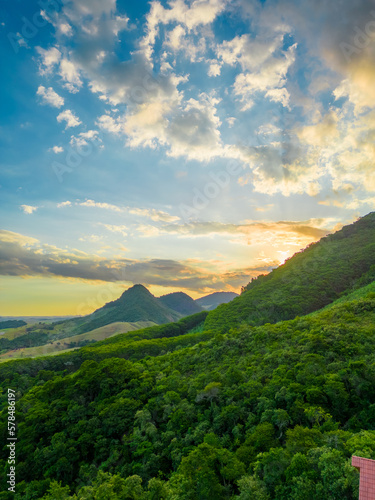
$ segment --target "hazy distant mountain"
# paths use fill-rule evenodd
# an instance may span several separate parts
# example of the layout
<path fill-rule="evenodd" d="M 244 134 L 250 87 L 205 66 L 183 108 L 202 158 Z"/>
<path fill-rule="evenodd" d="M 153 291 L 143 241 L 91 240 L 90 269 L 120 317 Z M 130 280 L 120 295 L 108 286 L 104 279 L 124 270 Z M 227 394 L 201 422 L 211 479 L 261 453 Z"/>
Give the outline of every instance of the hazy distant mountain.
<path fill-rule="evenodd" d="M 158 324 L 162 324 L 175 321 L 183 317 L 203 311 L 215 309 L 218 305 L 229 302 L 238 295 L 232 292 L 217 292 L 201 298 L 195 301 L 188 295 L 182 292 L 178 292 L 165 295 L 159 298 L 154 297 L 142 284 L 137 284 L 127 290 L 116 300 L 108 303 L 90 315 L 77 319 L 70 320 L 76 325 L 75 333 L 83 333 L 116 322 L 128 322 L 151 321 Z"/>
<path fill-rule="evenodd" d="M 108 303 L 91 314 L 78 319 L 70 320 L 75 327 L 75 333 L 83 333 L 116 322 L 128 322 L 151 321 L 155 323 L 160 324 L 176 321 L 182 317 L 183 315 L 165 306 L 160 300 L 155 297 L 141 284 L 137 284 L 127 290 L 116 300 Z"/>
<path fill-rule="evenodd" d="M 184 316 L 189 315 L 200 312 L 204 309 L 199 305 L 188 295 L 182 292 L 177 292 L 165 295 L 159 298 L 159 301 L 165 306 L 179 313 Z"/>
<path fill-rule="evenodd" d="M 216 292 L 209 295 L 200 298 L 195 301 L 199 306 L 206 310 L 212 310 L 221 304 L 229 302 L 239 295 L 233 292 Z"/>

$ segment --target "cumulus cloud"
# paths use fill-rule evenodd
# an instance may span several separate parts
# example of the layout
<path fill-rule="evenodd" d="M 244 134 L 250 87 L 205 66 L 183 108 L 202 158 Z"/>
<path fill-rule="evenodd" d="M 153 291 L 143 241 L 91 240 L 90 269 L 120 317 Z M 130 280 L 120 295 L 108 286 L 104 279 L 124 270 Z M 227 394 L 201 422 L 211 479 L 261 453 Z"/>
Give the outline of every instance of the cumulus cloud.
<path fill-rule="evenodd" d="M 217 158 L 238 158 L 249 166 L 249 174 L 241 178 L 242 185 L 252 180 L 255 190 L 269 195 L 303 193 L 315 196 L 329 180 L 334 190 L 347 183 L 362 184 L 369 190 L 374 188 L 371 172 L 374 157 L 371 129 L 365 134 L 366 115 L 371 113 L 375 101 L 375 67 L 374 34 L 369 23 L 375 20 L 373 3 L 368 0 L 312 3 L 308 0 L 231 1 L 221 0 L 173 0 L 163 5 L 157 1 L 151 2 L 142 32 L 128 58 L 124 60 L 117 55 L 117 45 L 123 31 L 132 29 L 128 18 L 118 13 L 116 0 L 108 2 L 78 0 L 67 4 L 49 21 L 57 28 L 55 47 L 38 48 L 41 76 L 57 75 L 69 91 L 76 92 L 85 84 L 108 108 L 95 119 L 99 129 L 124 138 L 126 146 L 133 148 L 163 148 L 169 156 L 205 162 Z M 263 106 L 282 118 L 277 125 L 281 132 L 255 137 L 261 144 L 245 147 L 228 143 L 228 137 L 235 137 L 240 122 L 229 121 L 233 134 L 221 131 L 221 124 L 228 118 L 224 113 L 238 111 L 237 100 L 243 112 L 254 107 L 255 129 L 260 127 L 258 107 Z M 223 78 L 224 90 L 218 88 L 217 94 L 203 93 L 193 82 L 194 76 L 182 73 L 186 60 L 196 65 L 195 70 L 208 72 L 208 76 Z M 245 31 L 225 39 L 215 31 L 214 21 L 222 14 L 237 15 L 241 5 Z M 82 144 L 89 139 L 79 134 L 71 138 L 72 144 Z M 67 128 L 76 124 L 79 119 L 73 115 L 65 118 Z M 310 86 L 298 77 L 307 67 Z M 330 93 L 331 110 L 321 94 Z M 73 29 L 74 46 L 68 36 Z M 357 127 L 349 127 L 353 116 Z"/>
<path fill-rule="evenodd" d="M 268 57 L 257 70 L 240 73 L 236 77 L 234 85 L 234 91 L 236 95 L 240 96 L 245 105 L 248 99 L 252 100 L 257 91 L 263 93 L 272 100 L 281 102 L 283 105 L 287 105 L 289 100 L 289 95 L 286 89 L 283 88 L 286 83 L 286 76 L 289 69 L 295 60 L 295 53 L 296 45 L 292 45 L 280 57 L 272 56 Z"/>
<path fill-rule="evenodd" d="M 151 60 L 154 45 L 159 32 L 159 25 L 167 25 L 171 23 L 177 23 L 181 26 L 185 26 L 190 31 L 202 25 L 206 25 L 212 23 L 219 14 L 225 9 L 226 0 L 194 0 L 189 4 L 182 0 L 173 0 L 168 3 L 168 8 L 163 7 L 157 0 L 152 2 L 150 11 L 147 17 L 147 33 L 142 42 L 141 47 L 147 58 Z"/>
<path fill-rule="evenodd" d="M 35 212 L 38 208 L 37 206 L 23 205 L 20 206 L 20 207 L 26 215 L 27 214 L 31 214 Z"/>
<path fill-rule="evenodd" d="M 212 97 L 207 96 L 203 94 L 200 100 L 190 99 L 186 104 L 182 110 L 175 114 L 168 125 L 166 132 L 170 146 L 170 155 L 175 157 L 182 156 L 186 156 L 191 159 L 204 160 L 210 160 L 212 157 L 221 155 L 223 152 L 219 129 L 221 122 L 216 112 L 216 106 L 219 101 Z"/>
<path fill-rule="evenodd" d="M 216 52 L 219 59 L 220 59 L 226 64 L 233 65 L 240 64 L 243 70 L 253 71 L 259 69 L 266 61 L 272 57 L 276 50 L 280 49 L 283 42 L 283 35 L 277 35 L 270 39 L 263 39 L 259 37 L 253 38 L 248 34 L 243 34 L 245 35 L 238 36 L 229 41 L 225 41 L 221 44 L 217 46 Z"/>
<path fill-rule="evenodd" d="M 77 3 L 65 5 L 62 12 L 56 15 L 61 23 L 64 17 L 76 28 L 75 47 L 59 51 L 56 47 L 47 51 L 40 50 L 41 65 L 47 72 L 55 68 L 69 91 L 76 92 L 82 87 L 84 77 L 88 80 L 89 87 L 99 98 L 115 107 L 126 106 L 118 112 L 102 114 L 96 121 L 98 127 L 107 132 L 125 136 L 127 145 L 134 148 L 166 146 L 171 156 L 185 156 L 190 159 L 207 160 L 220 155 L 219 122 L 217 117 L 213 98 L 201 97 L 184 101 L 179 85 L 187 80 L 187 75 L 176 75 L 164 60 L 164 72 L 155 73 L 153 61 L 149 57 L 160 26 L 175 24 L 166 34 L 165 45 L 169 50 L 178 51 L 180 46 L 194 48 L 194 44 L 182 43 L 184 35 L 200 26 L 208 25 L 224 10 L 226 2 L 222 0 L 196 0 L 188 4 L 181 0 L 171 2 L 164 8 L 157 2 L 153 2 L 146 20 L 146 35 L 139 43 L 139 48 L 133 52 L 129 60 L 119 60 L 114 50 L 118 33 L 124 29 L 128 29 L 127 20 L 116 15 L 116 0 L 104 6 Z M 201 37 L 202 49 L 205 44 L 204 37 Z M 206 140 L 206 149 L 202 146 Z M 73 126 L 72 118 L 69 122 Z"/>
<path fill-rule="evenodd" d="M 174 29 L 169 32 L 166 40 L 165 45 L 173 50 L 173 51 L 177 51 L 181 49 L 183 45 L 183 42 L 186 31 L 184 27 L 180 25 L 177 25 Z"/>
<path fill-rule="evenodd" d="M 68 199 L 67 201 L 58 203 L 57 206 L 57 208 L 60 208 L 68 206 L 72 206 L 72 204 Z"/>
<path fill-rule="evenodd" d="M 313 146 L 320 147 L 326 146 L 333 143 L 332 142 L 339 137 L 338 124 L 339 117 L 337 113 L 331 110 L 315 124 L 306 126 L 301 128 L 296 132 L 299 138 L 306 143 Z"/>
<path fill-rule="evenodd" d="M 205 161 L 224 154 L 219 129 L 221 122 L 216 113 L 216 105 L 219 101 L 215 98 L 202 94 L 199 99 L 190 99 L 184 105 L 178 106 L 173 101 L 173 95 L 171 101 L 164 96 L 161 101 L 153 99 L 139 107 L 134 113 L 126 116 L 113 117 L 108 115 L 103 115 L 97 119 L 97 125 L 102 129 L 117 134 L 123 134 L 127 136 L 127 144 L 131 147 L 147 146 L 154 148 L 159 144 L 166 146 L 169 155 L 174 157 L 185 156 L 191 159 L 201 160 Z M 180 100 L 176 96 L 176 101 Z"/>
<path fill-rule="evenodd" d="M 64 121 L 66 122 L 66 124 L 65 129 L 69 128 L 76 127 L 82 123 L 79 119 L 71 110 L 67 109 L 66 109 L 57 116 L 57 121 L 60 123 Z"/>
<path fill-rule="evenodd" d="M 39 86 L 37 91 L 37 95 L 41 97 L 43 105 L 44 104 L 48 104 L 54 107 L 60 108 L 60 107 L 64 105 L 64 99 L 55 92 L 52 87 L 46 88 L 43 86 Z"/>
<path fill-rule="evenodd" d="M 319 161 L 319 151 L 309 151 L 300 144 L 292 142 L 286 142 L 281 145 L 275 144 L 250 148 L 249 155 L 249 160 L 253 166 L 253 177 L 252 179 L 255 190 L 261 193 L 272 195 L 279 192 L 286 196 L 293 194 L 297 194 L 307 193 L 311 196 L 318 194 L 320 190 L 319 180 L 322 176 L 323 168 Z"/>
<path fill-rule="evenodd" d="M 116 233 L 120 233 L 123 236 L 127 236 L 128 233 L 125 231 L 127 230 L 126 226 L 122 225 L 113 225 L 101 223 L 98 223 L 109 231 Z"/>
<path fill-rule="evenodd" d="M 82 81 L 80 77 L 79 72 L 75 64 L 67 59 L 62 59 L 60 63 L 60 75 L 62 80 L 66 82 L 64 86 L 71 92 L 74 94 L 79 91 L 82 86 Z"/>
<path fill-rule="evenodd" d="M 283 24 L 291 26 L 298 37 L 306 43 L 307 49 L 312 56 L 316 57 L 331 70 L 336 70 L 338 82 L 336 95 L 345 96 L 354 106 L 357 113 L 373 107 L 375 93 L 373 84 L 375 61 L 374 43 L 375 39 L 375 12 L 374 3 L 370 0 L 359 0 L 355 2 L 344 0 L 340 3 L 334 2 L 321 2 L 313 4 L 308 0 L 274 0 L 267 3 L 260 20 L 264 25 L 273 26 Z"/>
<path fill-rule="evenodd" d="M 99 136 L 99 131 L 95 130 L 88 130 L 87 132 L 83 132 L 79 133 L 77 136 L 72 135 L 70 140 L 70 144 L 72 147 L 79 148 L 86 146 L 90 143 L 88 142 L 93 142 L 97 145 L 101 147 L 103 147 L 101 138 Z"/>
<path fill-rule="evenodd" d="M 375 112 L 369 112 L 354 118 L 349 106 L 344 106 L 340 111 L 330 110 L 324 116 L 319 116 L 315 123 L 300 128 L 296 132 L 302 145 L 304 145 L 306 151 L 305 160 L 311 163 L 321 163 L 320 172 L 330 176 L 333 193 L 341 191 L 341 201 L 337 201 L 334 195 L 332 204 L 340 205 L 348 209 L 353 209 L 354 205 L 361 206 L 360 199 L 368 199 L 367 195 L 359 194 L 365 192 L 374 192 L 375 184 L 373 173 L 373 167 L 375 159 L 375 149 L 374 145 L 375 133 Z M 353 201 L 353 196 L 358 197 L 357 201 Z"/>
<path fill-rule="evenodd" d="M 54 146 L 48 150 L 51 151 L 56 154 L 59 154 L 63 152 L 64 150 L 65 149 L 61 146 Z"/>
<path fill-rule="evenodd" d="M 39 71 L 41 75 L 47 75 L 51 73 L 55 67 L 59 62 L 61 58 L 61 52 L 55 47 L 48 49 L 44 49 L 41 47 L 36 47 L 38 54 L 39 52 L 40 58 Z"/>

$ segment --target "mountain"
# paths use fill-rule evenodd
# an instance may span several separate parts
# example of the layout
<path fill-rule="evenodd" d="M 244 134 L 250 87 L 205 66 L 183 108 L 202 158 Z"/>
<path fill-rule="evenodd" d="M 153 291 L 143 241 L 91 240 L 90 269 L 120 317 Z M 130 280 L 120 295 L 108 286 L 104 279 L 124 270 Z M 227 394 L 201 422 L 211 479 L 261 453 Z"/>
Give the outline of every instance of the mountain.
<path fill-rule="evenodd" d="M 202 311 L 204 309 L 188 295 L 182 292 L 175 292 L 160 297 L 159 300 L 164 306 L 177 312 L 184 316 L 194 314 Z"/>
<path fill-rule="evenodd" d="M 212 310 L 221 304 L 230 302 L 239 295 L 233 292 L 232 292 L 216 292 L 209 295 L 199 298 L 194 301 L 205 310 Z"/>
<path fill-rule="evenodd" d="M 65 322 L 65 326 L 71 327 L 71 333 L 75 335 L 81 334 L 112 323 L 119 322 L 126 322 L 133 323 L 141 321 L 151 321 L 157 324 L 163 324 L 179 320 L 182 317 L 194 314 L 200 312 L 205 309 L 213 309 L 219 304 L 232 299 L 236 294 L 229 292 L 218 292 L 194 301 L 190 296 L 182 292 L 177 292 L 169 294 L 156 298 L 141 284 L 137 284 L 124 292 L 117 300 L 109 302 L 91 314 L 80 318 L 74 318 Z"/>
<path fill-rule="evenodd" d="M 133 323 L 141 321 L 151 321 L 157 324 L 161 324 L 176 321 L 181 318 L 181 314 L 167 307 L 155 297 L 141 284 L 137 284 L 127 290 L 116 300 L 108 303 L 91 314 L 81 318 L 71 320 L 65 323 L 67 325 L 74 325 L 74 334 L 81 334 L 112 323 L 119 322 L 129 322 Z"/>
<path fill-rule="evenodd" d="M 267 275 L 261 275 L 246 286 L 242 294 L 231 302 L 220 306 L 208 314 L 205 325 L 206 329 L 216 329 L 224 331 L 233 325 L 245 322 L 251 325 L 258 325 L 290 319 L 318 310 L 359 286 L 364 285 L 375 279 L 375 211 L 353 223 L 309 246 L 304 250 L 297 253 L 283 264 Z"/>

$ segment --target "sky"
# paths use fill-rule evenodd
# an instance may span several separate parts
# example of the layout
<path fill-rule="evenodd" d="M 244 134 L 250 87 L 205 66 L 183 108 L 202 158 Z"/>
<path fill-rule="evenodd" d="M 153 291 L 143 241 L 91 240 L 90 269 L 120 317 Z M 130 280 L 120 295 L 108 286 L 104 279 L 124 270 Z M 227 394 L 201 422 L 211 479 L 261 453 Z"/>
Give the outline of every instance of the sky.
<path fill-rule="evenodd" d="M 91 0 L 0 1 L 1 68 L 0 95 L 0 220 L 0 316 L 86 314 L 114 299 L 135 283 L 142 283 L 157 296 L 180 290 L 195 298 L 217 291 L 238 291 L 255 276 L 266 273 L 309 244 L 374 210 L 375 203 L 375 42 L 375 2 L 366 0 L 325 2 L 318 0 L 175 0 L 169 1 Z"/>

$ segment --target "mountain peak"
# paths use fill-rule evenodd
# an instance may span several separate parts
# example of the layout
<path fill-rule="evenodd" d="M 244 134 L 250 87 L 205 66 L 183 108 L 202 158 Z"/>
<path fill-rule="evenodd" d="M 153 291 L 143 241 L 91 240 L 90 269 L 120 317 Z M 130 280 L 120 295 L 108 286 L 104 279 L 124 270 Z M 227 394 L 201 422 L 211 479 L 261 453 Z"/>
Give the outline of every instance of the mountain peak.
<path fill-rule="evenodd" d="M 202 311 L 202 309 L 190 296 L 183 292 L 175 292 L 173 293 L 167 294 L 160 297 L 159 300 L 164 306 L 176 311 L 184 315 L 189 315 L 197 313 Z"/>
<path fill-rule="evenodd" d="M 153 296 L 152 295 L 151 293 L 144 285 L 140 284 L 136 284 L 124 291 L 118 300 L 127 295 L 136 293 L 139 294 L 145 294 Z"/>

